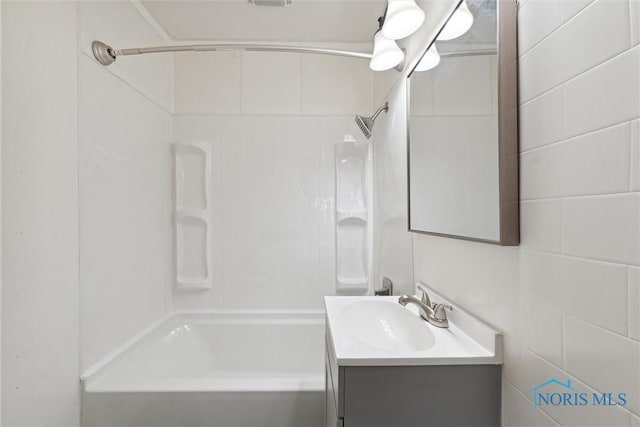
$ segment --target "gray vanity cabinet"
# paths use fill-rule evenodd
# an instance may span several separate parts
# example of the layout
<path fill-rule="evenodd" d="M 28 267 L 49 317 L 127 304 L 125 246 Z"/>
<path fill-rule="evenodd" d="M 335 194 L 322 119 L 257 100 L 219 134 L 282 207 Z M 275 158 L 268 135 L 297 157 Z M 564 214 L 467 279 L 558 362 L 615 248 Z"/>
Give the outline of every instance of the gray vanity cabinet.
<path fill-rule="evenodd" d="M 428 366 L 338 366 L 329 333 L 326 340 L 326 427 L 391 427 L 500 426 L 501 365 L 450 365 Z"/>

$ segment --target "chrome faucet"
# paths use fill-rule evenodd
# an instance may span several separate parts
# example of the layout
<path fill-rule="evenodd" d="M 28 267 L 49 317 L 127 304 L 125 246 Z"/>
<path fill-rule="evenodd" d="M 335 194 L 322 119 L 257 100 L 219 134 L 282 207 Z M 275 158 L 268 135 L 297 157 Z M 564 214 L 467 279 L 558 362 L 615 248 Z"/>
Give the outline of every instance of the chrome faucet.
<path fill-rule="evenodd" d="M 410 303 L 414 304 L 418 307 L 420 316 L 425 320 L 436 327 L 447 328 L 449 324 L 446 313 L 447 308 L 450 311 L 454 309 L 449 305 L 440 303 L 432 303 L 425 287 L 421 283 L 417 283 L 418 290 L 422 292 L 421 298 L 420 299 L 412 295 L 404 295 L 398 298 L 398 303 L 404 306 Z"/>

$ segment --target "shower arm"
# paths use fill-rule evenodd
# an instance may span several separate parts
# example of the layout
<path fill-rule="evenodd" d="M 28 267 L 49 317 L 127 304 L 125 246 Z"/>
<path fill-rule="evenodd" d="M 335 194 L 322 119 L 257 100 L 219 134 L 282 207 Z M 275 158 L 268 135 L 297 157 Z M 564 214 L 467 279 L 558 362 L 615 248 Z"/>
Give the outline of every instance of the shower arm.
<path fill-rule="evenodd" d="M 370 60 L 372 55 L 367 53 L 330 49 L 310 47 L 248 43 L 218 43 L 191 45 L 180 45 L 122 49 L 115 49 L 108 45 L 100 41 L 93 41 L 92 46 L 92 51 L 94 56 L 98 62 L 105 66 L 112 64 L 118 56 L 138 55 L 156 53 L 189 52 L 222 51 L 236 51 L 277 52 L 301 53 L 316 54 L 339 56 Z"/>
<path fill-rule="evenodd" d="M 385 112 L 387 112 L 389 108 L 389 103 L 387 102 L 385 102 L 385 104 L 379 108 L 378 109 L 373 115 L 371 118 L 372 121 L 375 121 L 378 116 L 384 111 Z"/>

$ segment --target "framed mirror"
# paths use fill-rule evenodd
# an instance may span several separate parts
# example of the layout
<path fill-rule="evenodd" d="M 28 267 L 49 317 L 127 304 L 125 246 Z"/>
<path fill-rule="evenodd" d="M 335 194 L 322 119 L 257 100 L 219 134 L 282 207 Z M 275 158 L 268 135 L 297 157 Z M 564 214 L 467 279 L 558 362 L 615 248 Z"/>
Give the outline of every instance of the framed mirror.
<path fill-rule="evenodd" d="M 408 112 L 409 231 L 507 245 L 519 244 L 518 139 L 516 0 L 462 0 L 408 77 Z"/>

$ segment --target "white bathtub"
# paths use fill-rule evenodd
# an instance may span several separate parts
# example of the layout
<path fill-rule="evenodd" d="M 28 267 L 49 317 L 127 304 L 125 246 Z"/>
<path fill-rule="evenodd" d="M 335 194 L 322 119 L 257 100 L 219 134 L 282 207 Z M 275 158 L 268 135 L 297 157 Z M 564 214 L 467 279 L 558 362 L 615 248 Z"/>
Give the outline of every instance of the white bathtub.
<path fill-rule="evenodd" d="M 84 389 L 82 407 L 83 426 L 138 427 L 184 427 L 201 426 L 224 427 L 319 427 L 323 425 L 324 371 L 324 320 L 322 314 L 181 314 L 173 316 L 102 366 L 83 376 Z"/>

